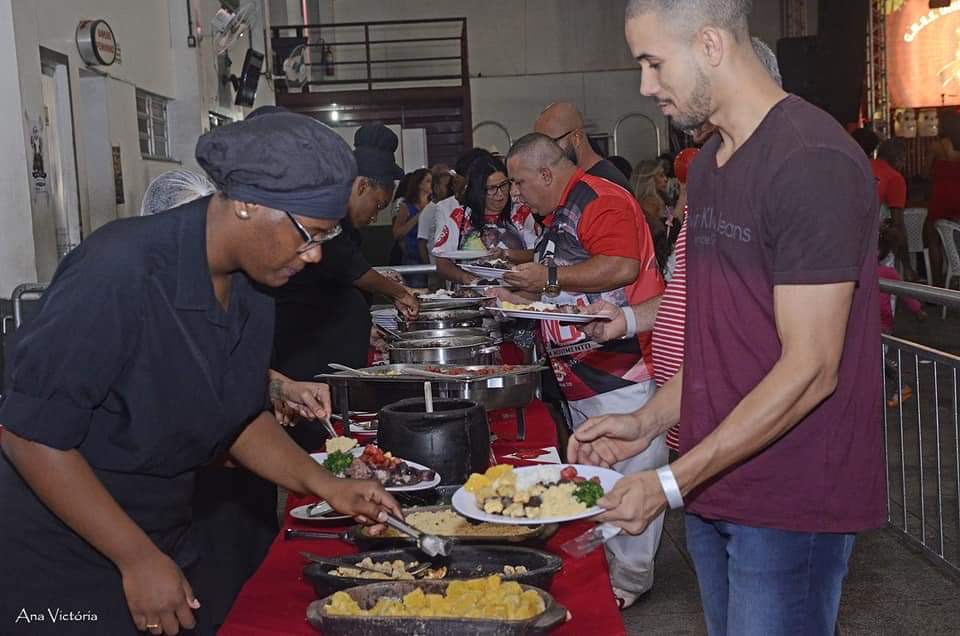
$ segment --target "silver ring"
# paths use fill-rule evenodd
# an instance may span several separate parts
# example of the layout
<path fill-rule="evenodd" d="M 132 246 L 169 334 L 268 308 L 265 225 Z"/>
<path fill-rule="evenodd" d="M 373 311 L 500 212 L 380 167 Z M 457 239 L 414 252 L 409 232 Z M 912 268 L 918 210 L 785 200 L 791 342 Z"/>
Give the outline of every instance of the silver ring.
<path fill-rule="evenodd" d="M 148 629 L 154 629 L 159 628 L 162 626 L 159 624 L 147 624 L 144 626 Z"/>

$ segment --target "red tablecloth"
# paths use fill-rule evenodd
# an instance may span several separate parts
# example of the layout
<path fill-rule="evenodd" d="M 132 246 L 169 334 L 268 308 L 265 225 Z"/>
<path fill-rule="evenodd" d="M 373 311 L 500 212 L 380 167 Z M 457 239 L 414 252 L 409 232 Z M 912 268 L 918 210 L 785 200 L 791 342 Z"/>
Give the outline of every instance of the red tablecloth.
<path fill-rule="evenodd" d="M 327 556 L 356 553 L 356 548 L 350 544 L 335 540 L 298 540 L 285 542 L 281 531 L 258 571 L 244 586 L 220 632 L 225 635 L 307 635 L 315 633 L 305 619 L 307 606 L 316 598 L 312 588 L 302 577 L 303 561 L 298 552 L 305 550 Z M 563 568 L 557 575 L 550 591 L 554 598 L 571 612 L 572 620 L 552 632 L 558 636 L 592 633 L 614 636 L 626 634 L 610 585 L 604 551 L 599 549 L 581 559 L 573 560 L 559 550 L 559 545 L 589 528 L 590 522 L 578 522 L 564 525 L 546 545 L 546 549 L 564 558 Z M 526 409 L 527 436 L 524 442 L 511 441 L 517 428 L 510 412 L 491 412 L 491 429 L 499 438 L 493 445 L 498 459 L 519 449 L 553 446 L 557 444 L 556 429 L 543 403 L 536 402 Z M 300 522 L 288 516 L 285 527 L 319 529 L 315 526 Z M 291 496 L 288 501 L 287 510 L 313 500 Z M 513 461 L 517 466 L 528 463 Z"/>

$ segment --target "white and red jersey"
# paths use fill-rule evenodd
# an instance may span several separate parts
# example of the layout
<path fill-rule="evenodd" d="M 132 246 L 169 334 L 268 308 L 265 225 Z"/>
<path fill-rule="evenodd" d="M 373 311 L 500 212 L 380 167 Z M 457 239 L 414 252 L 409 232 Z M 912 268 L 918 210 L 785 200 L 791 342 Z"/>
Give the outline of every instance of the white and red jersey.
<path fill-rule="evenodd" d="M 679 233 L 675 246 L 676 261 L 673 275 L 665 289 L 655 319 L 652 335 L 652 350 L 654 378 L 658 387 L 662 386 L 678 372 L 683 362 L 686 312 L 686 246 L 687 226 L 685 221 Z M 679 449 L 679 430 L 675 425 L 667 432 L 667 446 L 675 451 Z"/>
<path fill-rule="evenodd" d="M 457 203 L 455 198 L 451 197 L 438 204 L 436 215 L 436 231 L 433 249 L 437 251 L 449 251 L 475 249 L 485 249 L 480 236 L 480 228 L 473 228 L 469 209 Z M 506 228 L 517 236 L 522 245 L 513 245 L 503 244 L 498 247 L 518 249 L 533 249 L 540 235 L 541 228 L 536 224 L 534 216 L 530 208 L 524 205 L 514 205 L 510 218 L 512 227 Z M 491 219 L 491 224 L 495 224 L 497 219 Z M 448 201 L 454 202 L 444 207 Z"/>

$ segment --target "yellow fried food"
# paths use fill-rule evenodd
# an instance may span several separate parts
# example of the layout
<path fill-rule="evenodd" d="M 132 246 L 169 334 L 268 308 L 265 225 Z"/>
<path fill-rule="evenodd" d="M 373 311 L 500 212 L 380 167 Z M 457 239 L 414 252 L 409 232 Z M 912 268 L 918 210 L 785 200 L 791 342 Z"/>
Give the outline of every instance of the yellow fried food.
<path fill-rule="evenodd" d="M 464 485 L 464 488 L 467 492 L 474 493 L 489 486 L 491 482 L 486 476 L 476 473 L 472 473 Z"/>
<path fill-rule="evenodd" d="M 350 596 L 343 592 L 335 593 L 325 608 L 329 614 L 343 616 L 455 617 L 521 620 L 537 616 L 545 610 L 545 604 L 541 596 L 534 590 L 524 591 L 516 581 L 503 582 L 498 574 L 483 578 L 464 581 L 452 581 L 448 586 L 445 594 L 426 593 L 418 588 L 405 595 L 402 599 L 390 598 L 380 598 L 370 610 L 363 610 Z"/>

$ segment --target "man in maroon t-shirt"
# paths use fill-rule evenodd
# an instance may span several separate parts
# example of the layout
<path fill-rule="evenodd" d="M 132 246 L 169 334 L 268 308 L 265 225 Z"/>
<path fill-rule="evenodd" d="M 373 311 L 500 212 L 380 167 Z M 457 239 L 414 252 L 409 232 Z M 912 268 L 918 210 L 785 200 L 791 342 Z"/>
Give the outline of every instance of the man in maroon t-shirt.
<path fill-rule="evenodd" d="M 833 634 L 843 581 L 856 532 L 881 526 L 886 521 L 879 372 L 881 367 L 875 243 L 879 218 L 874 179 L 865 156 L 838 124 L 826 114 L 797 97 L 785 94 L 770 78 L 750 46 L 748 28 L 749 0 L 706 0 L 678 3 L 667 0 L 631 0 L 627 6 L 626 40 L 642 68 L 641 92 L 654 97 L 678 127 L 692 128 L 710 120 L 720 133 L 708 142 L 690 168 L 687 251 L 688 318 L 683 369 L 642 409 L 645 419 L 665 429 L 680 421 L 682 457 L 668 467 L 624 477 L 599 503 L 609 511 L 598 517 L 636 533 L 667 507 L 686 507 L 687 544 L 694 561 L 710 634 Z M 634 454 L 644 445 L 640 427 L 585 424 L 576 433 L 569 449 L 574 456 L 591 456 L 590 446 L 601 445 L 617 459 Z"/>

